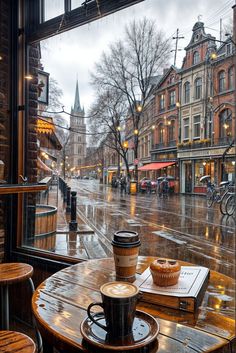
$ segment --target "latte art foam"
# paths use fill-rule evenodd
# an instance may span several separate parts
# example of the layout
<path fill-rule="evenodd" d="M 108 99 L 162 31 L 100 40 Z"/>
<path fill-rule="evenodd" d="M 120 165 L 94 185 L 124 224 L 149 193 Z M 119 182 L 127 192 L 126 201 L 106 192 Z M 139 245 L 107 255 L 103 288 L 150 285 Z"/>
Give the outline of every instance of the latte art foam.
<path fill-rule="evenodd" d="M 101 292 L 105 295 L 110 297 L 119 298 L 130 297 L 136 295 L 138 292 L 138 288 L 134 285 L 129 283 L 121 282 L 111 282 L 104 284 L 101 288 Z"/>

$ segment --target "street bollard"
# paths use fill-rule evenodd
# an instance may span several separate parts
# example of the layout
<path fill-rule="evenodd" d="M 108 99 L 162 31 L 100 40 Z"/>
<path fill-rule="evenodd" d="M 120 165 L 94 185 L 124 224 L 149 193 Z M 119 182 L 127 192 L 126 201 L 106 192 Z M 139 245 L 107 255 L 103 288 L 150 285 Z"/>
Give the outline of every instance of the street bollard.
<path fill-rule="evenodd" d="M 72 231 L 77 231 L 77 224 L 78 226 L 76 219 L 77 218 L 76 211 L 76 199 L 77 201 L 76 194 L 78 194 L 74 191 L 72 191 L 71 194 L 71 221 L 69 223 L 69 230 Z"/>
<path fill-rule="evenodd" d="M 63 181 L 63 201 L 66 202 L 67 198 L 67 186 L 64 180 Z"/>
<path fill-rule="evenodd" d="M 71 211 L 71 188 L 67 186 L 66 201 L 66 213 L 70 213 Z"/>

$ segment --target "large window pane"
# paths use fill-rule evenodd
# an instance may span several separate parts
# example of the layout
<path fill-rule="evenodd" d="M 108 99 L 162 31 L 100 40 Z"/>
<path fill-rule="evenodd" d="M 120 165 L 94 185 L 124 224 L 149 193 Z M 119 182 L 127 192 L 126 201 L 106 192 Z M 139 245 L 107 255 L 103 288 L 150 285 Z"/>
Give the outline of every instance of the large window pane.
<path fill-rule="evenodd" d="M 72 10 L 81 6 L 82 3 L 86 3 L 85 2 L 84 0 L 71 0 L 71 8 Z"/>
<path fill-rule="evenodd" d="M 45 21 L 47 21 L 53 18 L 63 14 L 64 12 L 64 0 L 45 0 L 45 12 L 44 16 Z"/>

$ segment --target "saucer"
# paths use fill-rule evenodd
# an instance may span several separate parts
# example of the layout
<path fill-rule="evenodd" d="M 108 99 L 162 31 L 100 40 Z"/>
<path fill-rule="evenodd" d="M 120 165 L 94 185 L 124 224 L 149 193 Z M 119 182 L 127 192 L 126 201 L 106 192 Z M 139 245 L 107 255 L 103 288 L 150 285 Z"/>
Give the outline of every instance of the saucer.
<path fill-rule="evenodd" d="M 135 316 L 132 332 L 131 334 L 122 338 L 121 337 L 117 338 L 110 339 L 106 331 L 101 328 L 93 322 L 87 317 L 81 324 L 81 333 L 84 339 L 91 344 L 104 349 L 115 350 L 127 350 L 136 349 L 147 345 L 153 341 L 157 336 L 159 332 L 159 325 L 154 317 L 142 311 L 137 310 Z M 94 315 L 99 322 L 104 325 L 105 324 L 104 313 L 102 312 Z"/>

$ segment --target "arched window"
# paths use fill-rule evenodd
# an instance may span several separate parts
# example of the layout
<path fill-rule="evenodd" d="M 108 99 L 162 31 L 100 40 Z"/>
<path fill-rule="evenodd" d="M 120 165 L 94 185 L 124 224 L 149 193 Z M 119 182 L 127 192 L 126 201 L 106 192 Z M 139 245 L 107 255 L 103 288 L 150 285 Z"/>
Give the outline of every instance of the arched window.
<path fill-rule="evenodd" d="M 175 139 L 175 120 L 172 120 L 168 122 L 168 142 L 176 140 Z"/>
<path fill-rule="evenodd" d="M 163 123 L 160 123 L 158 126 L 158 143 L 163 143 L 164 141 L 164 127 Z"/>
<path fill-rule="evenodd" d="M 225 90 L 225 71 L 220 71 L 218 75 L 219 93 L 220 92 L 226 91 Z"/>
<path fill-rule="evenodd" d="M 232 112 L 229 108 L 226 109 L 219 113 L 220 131 L 220 138 L 223 139 L 230 138 L 231 135 L 232 137 Z"/>
<path fill-rule="evenodd" d="M 184 103 L 189 103 L 190 101 L 190 84 L 189 82 L 185 82 L 184 87 Z"/>
<path fill-rule="evenodd" d="M 228 87 L 229 89 L 233 89 L 234 85 L 233 79 L 234 77 L 234 72 L 233 67 L 230 67 L 228 71 Z"/>
<path fill-rule="evenodd" d="M 202 80 L 201 78 L 198 78 L 195 80 L 194 87 L 195 92 L 194 93 L 195 99 L 200 99 L 202 95 Z"/>
<path fill-rule="evenodd" d="M 193 65 L 197 64 L 200 60 L 200 56 L 198 51 L 195 51 L 193 55 Z"/>

